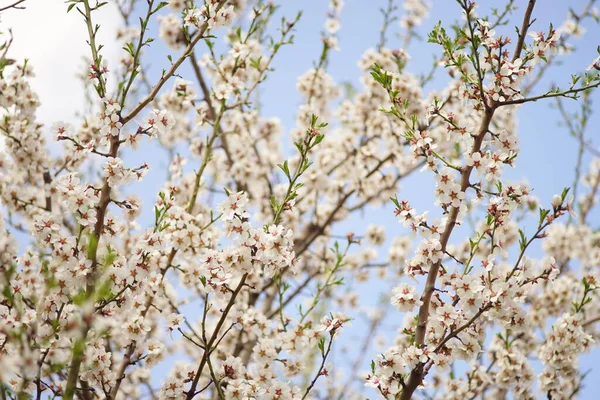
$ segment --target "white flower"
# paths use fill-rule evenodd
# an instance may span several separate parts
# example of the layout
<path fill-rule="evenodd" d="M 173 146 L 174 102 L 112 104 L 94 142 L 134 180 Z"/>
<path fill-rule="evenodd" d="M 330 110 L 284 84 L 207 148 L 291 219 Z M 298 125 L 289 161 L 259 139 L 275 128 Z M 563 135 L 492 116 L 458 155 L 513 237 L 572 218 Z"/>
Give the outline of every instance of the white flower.
<path fill-rule="evenodd" d="M 132 171 L 125 167 L 121 159 L 117 158 L 110 158 L 105 164 L 103 168 L 104 171 L 104 175 L 107 179 L 109 186 L 113 187 L 125 184 L 129 182 L 133 179 L 135 175 Z"/>
<path fill-rule="evenodd" d="M 560 195 L 554 194 L 552 200 L 552 206 L 555 208 L 559 208 L 562 203 L 562 198 Z"/>
<path fill-rule="evenodd" d="M 223 213 L 222 219 L 225 221 L 229 221 L 233 219 L 235 214 L 240 215 L 244 213 L 246 205 L 248 204 L 248 198 L 244 192 L 238 192 L 230 195 L 217 207 L 219 211 Z"/>
<path fill-rule="evenodd" d="M 55 122 L 52 124 L 51 131 L 54 136 L 59 140 L 63 138 L 67 138 L 73 135 L 73 129 L 71 125 L 67 123 L 60 121 L 59 122 Z"/>
<path fill-rule="evenodd" d="M 340 24 L 338 19 L 334 18 L 328 18 L 325 23 L 325 28 L 330 35 L 334 35 L 340 28 Z"/>
<path fill-rule="evenodd" d="M 600 70 L 600 55 L 594 59 L 591 64 L 586 67 L 586 71 L 590 71 L 591 69 L 595 69 Z"/>
<path fill-rule="evenodd" d="M 147 117 L 146 122 L 144 128 L 148 130 L 149 134 L 153 135 L 157 133 L 160 134 L 165 134 L 169 132 L 174 126 L 176 122 L 174 117 L 169 111 L 165 110 L 160 110 L 154 109 L 151 114 Z"/>
<path fill-rule="evenodd" d="M 177 330 L 182 322 L 184 321 L 184 316 L 180 314 L 175 313 L 171 313 L 166 319 L 167 329 L 170 331 Z"/>
<path fill-rule="evenodd" d="M 367 228 L 366 237 L 368 243 L 378 246 L 381 246 L 385 241 L 385 229 L 382 225 L 377 225 L 369 224 Z"/>
<path fill-rule="evenodd" d="M 415 306 L 420 306 L 423 304 L 421 300 L 418 299 L 418 295 L 415 294 L 416 290 L 414 286 L 406 284 L 407 283 L 402 283 L 393 289 L 393 295 L 391 301 L 392 305 L 396 306 L 400 312 L 408 312 L 413 310 Z"/>

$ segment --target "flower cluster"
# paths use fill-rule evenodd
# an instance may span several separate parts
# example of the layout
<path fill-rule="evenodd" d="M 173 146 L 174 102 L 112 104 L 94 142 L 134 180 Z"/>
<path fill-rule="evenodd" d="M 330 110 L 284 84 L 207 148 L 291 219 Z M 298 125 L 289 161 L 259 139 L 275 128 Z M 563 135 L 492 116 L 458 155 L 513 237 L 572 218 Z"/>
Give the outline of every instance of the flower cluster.
<path fill-rule="evenodd" d="M 185 27 L 193 26 L 198 28 L 201 24 L 206 23 L 210 29 L 217 29 L 228 25 L 235 16 L 234 9 L 232 5 L 222 7 L 222 2 L 215 0 L 210 0 L 203 8 L 186 8 L 184 11 L 184 16 L 183 18 Z"/>
<path fill-rule="evenodd" d="M 418 30 L 433 4 L 421 0 L 387 1 L 377 44 L 365 50 L 355 65 L 356 85 L 331 74 L 345 19 L 343 0 L 330 0 L 315 61 L 294 80 L 300 101 L 290 121 L 267 114 L 268 87 L 262 83 L 281 70 L 274 60 L 289 56 L 302 15 L 282 18 L 276 3 L 226 0 L 115 2 L 123 21 L 116 38 L 124 48 L 114 64 L 97 35 L 100 6 L 69 0 L 85 19 L 90 59 L 82 76 L 88 92 L 84 113 L 64 121 L 39 121 L 32 65 L 8 58 L 13 40 L 0 34 L 0 132 L 5 147 L 0 151 L 0 387 L 4 398 L 211 399 L 344 399 L 479 398 L 571 398 L 586 385 L 578 358 L 598 343 L 600 236 L 595 216 L 600 192 L 600 161 L 585 131 L 591 112 L 591 94 L 600 83 L 597 58 L 585 74 L 572 76 L 571 86 L 533 96 L 562 55 L 576 51 L 570 42 L 585 32 L 583 21 L 597 16 L 589 6 L 578 15 L 573 9 L 560 28 L 531 33 L 535 2 L 528 2 L 516 35 L 500 35 L 500 27 L 512 22 L 514 2 L 488 16 L 477 16 L 474 1 L 458 1 L 464 19 L 450 30 L 437 23 L 428 38 L 440 47 L 431 73 L 415 74 L 407 48 L 388 48 L 400 22 L 405 46 L 423 35 Z M 547 98 L 580 97 L 581 113 L 572 115 L 558 104 L 580 149 L 573 186 L 548 198 L 538 182 L 509 181 L 521 156 L 518 106 Z M 179 51 L 156 77 L 145 58 L 155 50 L 152 25 L 168 48 Z M 429 196 L 415 197 L 409 190 L 423 188 Z M 446 66 L 439 82 L 437 66 Z"/>

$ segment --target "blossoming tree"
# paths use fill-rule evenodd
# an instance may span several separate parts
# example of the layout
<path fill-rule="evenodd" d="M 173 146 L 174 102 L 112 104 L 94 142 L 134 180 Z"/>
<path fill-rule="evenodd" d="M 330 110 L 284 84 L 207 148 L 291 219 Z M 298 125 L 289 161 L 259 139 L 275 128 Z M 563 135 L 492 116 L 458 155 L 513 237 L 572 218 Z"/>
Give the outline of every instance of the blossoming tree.
<path fill-rule="evenodd" d="M 40 102 L 30 81 L 37 66 L 11 57 L 12 33 L 4 28 L 0 50 L 0 130 L 6 147 L 0 155 L 0 391 L 2 399 L 289 399 L 532 398 L 569 399 L 582 392 L 585 374 L 578 366 L 579 355 L 593 349 L 600 313 L 597 289 L 600 269 L 600 232 L 592 217 L 600 186 L 600 156 L 586 138 L 593 90 L 600 85 L 599 57 L 570 76 L 566 85 L 545 89 L 538 83 L 548 67 L 572 51 L 571 43 L 586 24 L 598 19 L 593 0 L 583 3 L 558 27 L 532 33 L 536 1 L 507 1 L 500 9 L 481 12 L 471 0 L 455 1 L 464 18 L 453 23 L 441 22 L 424 38 L 417 33 L 430 5 L 419 1 L 383 1 L 381 40 L 358 61 L 362 87 L 346 90 L 327 73 L 328 61 L 337 48 L 343 0 L 332 0 L 315 67 L 296 79 L 301 98 L 294 127 L 285 133 L 279 120 L 260 111 L 258 90 L 273 71 L 273 60 L 293 45 L 293 32 L 302 15 L 281 18 L 276 4 L 259 0 L 119 0 L 108 3 L 92 0 L 67 0 L 64 8 L 87 27 L 90 63 L 84 82 L 90 90 L 89 112 L 77 121 L 41 125 L 35 118 Z M 536 199 L 529 186 L 508 181 L 502 174 L 519 159 L 516 111 L 537 100 L 552 102 L 580 147 L 574 183 L 552 198 Z M 144 198 L 127 189 L 153 166 L 154 156 L 142 153 L 143 162 L 135 164 L 123 154 L 134 152 L 143 141 L 169 150 L 168 176 L 160 191 Z M 102 7 L 118 7 L 123 25 L 115 37 L 123 46 L 121 59 L 105 59 L 97 34 L 103 23 L 95 18 Z M 434 177 L 436 202 L 432 210 L 415 209 L 398 189 L 401 180 L 418 173 Z M 408 42 L 426 39 L 436 47 L 436 68 L 421 77 L 409 72 Z M 393 205 L 397 229 L 373 225 L 342 231 L 340 223 L 385 204 Z M 157 78 L 148 73 L 146 59 L 157 35 L 174 53 Z M 358 293 L 363 282 L 382 290 L 367 293 L 385 300 L 363 320 Z M 436 75 L 445 79 L 445 89 L 424 93 L 423 86 Z M 357 352 L 340 351 L 355 338 L 356 325 L 363 325 Z M 403 42 L 389 37 L 389 27 L 398 20 L 404 31 Z M 0 13 L 19 12 L 28 2 L 21 0 L 0 8 Z M 389 346 L 377 351 L 372 342 L 381 333 Z M 387 254 L 377 254 L 387 237 L 393 237 Z M 498 34 L 504 27 L 517 25 L 515 34 Z M 183 63 L 191 66 L 191 76 L 180 75 Z M 575 115 L 565 99 L 578 99 Z M 588 152 L 594 157 L 588 168 L 581 160 Z"/>

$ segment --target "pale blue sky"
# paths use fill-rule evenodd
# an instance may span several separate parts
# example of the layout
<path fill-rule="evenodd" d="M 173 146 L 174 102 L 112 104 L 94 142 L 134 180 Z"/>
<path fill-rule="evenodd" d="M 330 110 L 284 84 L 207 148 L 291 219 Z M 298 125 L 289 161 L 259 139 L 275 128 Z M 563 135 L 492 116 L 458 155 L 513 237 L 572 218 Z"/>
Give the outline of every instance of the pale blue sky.
<path fill-rule="evenodd" d="M 519 133 L 521 150 L 514 169 L 505 171 L 505 176 L 513 181 L 527 180 L 537 196 L 547 204 L 553 195 L 572 184 L 577 145 L 564 128 L 557 127 L 560 117 L 549 107 L 552 101 L 527 104 L 520 112 Z M 294 45 L 284 47 L 273 63 L 275 69 L 261 88 L 262 115 L 279 117 L 288 129 L 294 126 L 297 107 L 302 101 L 296 90 L 296 78 L 312 66 L 319 55 L 322 29 L 329 3 L 324 0 L 305 0 L 301 1 L 284 1 L 278 14 L 292 18 L 300 8 L 305 13 L 297 26 Z M 377 44 L 382 18 L 379 9 L 387 4 L 387 0 L 348 0 L 342 12 L 342 28 L 338 35 L 341 51 L 331 53 L 328 71 L 337 82 L 350 82 L 360 89 L 360 71 L 356 64 L 363 52 Z M 588 30 L 582 40 L 572 42 L 578 47 L 575 53 L 561 60 L 562 65 L 551 68 L 533 94 L 543 93 L 553 83 L 564 86 L 568 84 L 571 73 L 582 72 L 596 55 L 600 28 L 589 19 L 585 25 Z M 433 177 L 428 173 L 420 173 L 403 180 L 397 197 L 409 200 L 421 211 L 433 208 Z M 356 216 L 337 227 L 338 233 L 343 234 L 349 231 L 362 232 L 367 223 L 383 224 L 389 238 L 404 232 L 393 217 L 392 207 L 368 211 L 363 218 Z M 534 15 L 537 19 L 531 30 L 546 30 L 551 21 L 558 27 L 566 16 L 569 5 L 578 11 L 585 5 L 583 1 L 547 1 L 539 1 Z M 430 71 L 433 53 L 440 54 L 437 45 L 414 40 L 408 49 L 411 59 L 407 67 L 408 71 L 418 74 Z M 438 19 L 447 27 L 460 17 L 458 6 L 453 0 L 432 1 L 435 6 L 431 11 L 431 15 L 419 31 L 423 38 Z M 589 374 L 585 381 L 586 387 L 580 399 L 596 399 L 595 393 L 600 392 L 600 369 Z M 346 330 L 340 342 L 351 347 L 358 334 L 366 331 L 358 318 L 352 327 Z M 377 285 L 361 289 L 361 301 L 373 305 L 379 300 L 373 295 L 377 290 Z M 159 65 L 165 65 L 164 50 L 158 42 L 152 54 L 161 54 L 161 58 L 152 58 L 156 74 L 160 71 Z M 440 69 L 437 76 L 425 89 L 442 88 L 446 81 L 446 74 Z M 600 360 L 598 352 L 582 358 L 582 370 L 587 370 Z M 400 30 L 396 22 L 392 27 L 387 45 L 392 48 L 401 46 L 401 42 L 394 34 Z M 519 24 L 523 11 L 519 9 L 503 33 L 514 34 L 514 25 Z M 402 320 L 402 315 L 393 313 L 386 327 L 393 327 Z M 597 115 L 592 120 L 588 138 L 597 137 Z M 376 349 L 370 349 L 362 370 L 367 370 L 371 359 L 376 355 Z M 161 182 L 162 172 L 156 170 L 150 174 L 156 176 L 155 187 Z M 539 244 L 528 254 L 534 258 L 541 255 Z M 598 228 L 598 211 L 589 217 Z M 193 76 L 185 63 L 182 76 Z M 583 164 L 586 169 L 591 157 L 586 153 Z M 502 7 L 504 1 L 490 1 L 493 6 Z M 573 110 L 574 102 L 567 100 L 565 104 Z M 147 158 L 142 151 L 133 157 Z M 527 3 L 523 0 L 516 0 L 519 7 Z M 597 104 L 600 96 L 597 92 L 593 97 Z M 341 363 L 344 358 L 337 353 L 336 357 Z M 369 396 L 375 398 L 376 394 L 370 391 Z M 600 144 L 597 138 L 593 143 Z"/>
<path fill-rule="evenodd" d="M 577 145 L 564 128 L 557 127 L 560 117 L 548 106 L 553 102 L 539 102 L 526 105 L 521 111 L 519 126 L 521 151 L 514 169 L 505 171 L 505 176 L 515 181 L 527 178 L 536 195 L 543 201 L 550 202 L 551 196 L 572 183 Z M 273 64 L 275 70 L 261 88 L 262 115 L 279 117 L 288 129 L 294 126 L 296 111 L 301 99 L 296 90 L 296 78 L 310 68 L 319 55 L 322 28 L 328 7 L 327 0 L 283 0 L 278 16 L 285 15 L 292 18 L 300 8 L 305 12 L 297 27 L 294 46 L 283 47 Z M 360 72 L 356 63 L 364 51 L 378 42 L 382 18 L 378 9 L 386 5 L 388 0 L 347 0 L 342 13 L 342 27 L 338 35 L 341 52 L 332 52 L 328 71 L 337 82 L 352 82 L 358 89 Z M 567 85 L 571 73 L 581 72 L 597 54 L 595 49 L 600 43 L 600 28 L 589 19 L 585 25 L 588 31 L 582 40 L 573 42 L 578 48 L 577 52 L 563 59 L 563 64 L 550 69 L 548 75 L 539 83 L 537 93 L 542 93 L 552 83 Z M 144 182 L 135 188 L 145 200 L 144 216 L 149 221 L 152 214 L 151 202 L 164 180 L 167 155 L 152 146 L 143 146 L 136 152 L 126 151 L 128 162 L 154 160 L 153 168 Z M 398 197 L 408 199 L 421 211 L 433 208 L 433 179 L 429 173 L 420 173 L 403 180 Z M 532 30 L 546 29 L 550 21 L 559 26 L 566 16 L 568 6 L 580 11 L 585 1 L 539 0 L 534 15 L 537 19 Z M 385 225 L 389 237 L 402 234 L 403 230 L 393 217 L 392 207 L 370 211 L 363 218 L 356 216 L 337 228 L 338 232 L 355 231 L 360 234 L 368 222 Z M 417 74 L 429 71 L 433 52 L 440 54 L 437 45 L 414 41 L 408 49 L 411 59 L 406 69 Z M 439 20 L 447 27 L 459 17 L 458 5 L 452 0 L 432 0 L 434 7 L 429 18 L 420 30 L 421 35 L 425 36 L 433 24 Z M 158 39 L 148 53 L 152 73 L 156 78 L 168 63 L 165 56 L 169 51 Z M 588 374 L 582 399 L 595 399 L 600 391 L 600 369 Z M 346 330 L 340 343 L 350 345 L 356 334 L 365 331 L 358 320 Z M 582 358 L 582 370 L 587 370 L 600 362 L 600 356 L 597 352 Z M 594 116 L 588 134 L 598 148 L 600 141 L 597 128 L 599 118 Z M 361 291 L 361 301 L 374 305 L 378 300 L 372 295 L 376 288 Z M 399 28 L 396 22 L 392 28 L 387 46 L 394 48 L 402 45 L 394 34 Z M 439 69 L 439 77 L 424 89 L 444 87 L 445 73 Z M 522 9 L 516 11 L 516 17 L 505 31 L 514 34 L 514 27 L 522 13 Z M 191 70 L 186 62 L 181 71 L 182 76 L 192 80 Z M 600 224 L 599 211 L 589 217 L 596 229 Z M 377 352 L 370 348 L 363 370 Z M 494 0 L 480 2 L 502 7 L 505 2 Z M 83 24 L 73 12 L 70 16 L 72 24 Z M 541 254 L 537 245 L 530 254 L 534 258 Z M 586 169 L 591 157 L 586 153 L 583 165 Z M 41 0 L 30 0 L 33 7 L 41 6 Z M 526 4 L 526 0 L 515 0 L 519 8 Z M 155 23 L 151 28 L 153 37 L 158 37 Z M 597 106 L 600 95 L 597 91 L 593 96 Z M 43 65 L 37 65 L 36 70 L 43 74 Z M 574 103 L 567 100 L 565 104 L 573 108 Z M 35 44 L 46 39 L 35 37 Z M 394 314 L 399 323 L 403 315 Z M 99 19 L 104 28 L 108 22 Z M 23 32 L 30 27 L 22 25 Z M 72 90 L 63 90 L 63 96 Z M 27 39 L 22 32 L 21 41 Z M 370 398 L 377 398 L 371 391 Z"/>

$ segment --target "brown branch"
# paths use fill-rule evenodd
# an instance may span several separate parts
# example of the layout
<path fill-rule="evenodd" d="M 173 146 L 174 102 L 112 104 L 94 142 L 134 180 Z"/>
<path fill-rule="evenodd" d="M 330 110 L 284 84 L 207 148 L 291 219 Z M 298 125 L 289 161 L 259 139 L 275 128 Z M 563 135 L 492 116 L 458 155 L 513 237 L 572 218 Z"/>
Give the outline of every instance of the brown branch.
<path fill-rule="evenodd" d="M 98 275 L 97 260 L 97 250 L 104 226 L 107 208 L 110 202 L 110 196 L 111 188 L 108 182 L 108 177 L 105 177 L 101 191 L 99 202 L 97 208 L 97 220 L 94 227 L 93 238 L 95 241 L 95 247 L 91 249 L 89 257 L 92 263 L 91 268 L 91 272 L 88 276 L 86 284 L 86 293 L 88 299 L 92 298 L 95 288 L 95 281 Z M 84 349 L 78 347 L 84 347 L 88 333 L 91 328 L 92 320 L 91 315 L 84 315 L 80 338 L 77 339 L 73 347 L 73 358 L 70 365 L 64 396 L 64 399 L 69 400 L 73 398 L 79 376 L 80 369 L 83 358 Z M 98 53 L 95 42 L 95 33 L 91 26 L 91 11 L 88 1 L 84 1 L 85 11 L 85 20 L 88 27 L 89 41 L 90 46 L 94 63 L 99 67 L 98 59 Z M 113 158 L 117 156 L 120 144 L 119 135 L 110 137 L 110 148 L 109 153 Z M 99 76 L 100 88 L 98 94 L 103 97 L 105 87 L 101 76 Z"/>
<path fill-rule="evenodd" d="M 435 349 L 434 352 L 438 352 L 447 342 L 453 338 L 458 336 L 459 333 L 466 329 L 472 324 L 486 311 L 493 305 L 489 303 L 478 310 L 476 314 L 468 321 L 462 325 L 458 328 L 449 333 L 440 343 Z"/>
<path fill-rule="evenodd" d="M 26 0 L 19 0 L 14 3 L 5 7 L 1 8 L 0 7 L 0 12 L 13 8 L 16 9 L 25 9 L 25 7 L 18 7 L 19 4 L 24 2 Z"/>
<path fill-rule="evenodd" d="M 116 375 L 116 382 L 110 392 L 110 398 L 115 399 L 118 393 L 120 386 L 122 382 L 125 377 L 125 373 L 126 367 L 130 365 L 130 360 L 133 353 L 135 349 L 135 342 L 132 342 L 128 347 L 118 371 Z"/>
<path fill-rule="evenodd" d="M 544 75 L 545 71 L 552 65 L 554 60 L 559 56 L 550 54 L 547 59 L 548 61 L 545 63 L 541 64 L 535 77 L 532 79 L 522 88 L 521 93 L 523 96 L 527 96 L 531 91 L 534 88 Z M 596 0 L 589 0 L 582 11 L 578 14 L 575 14 L 571 9 L 570 12 L 572 17 L 578 24 L 581 23 L 584 18 L 592 16 L 591 10 Z M 564 46 L 573 35 L 572 33 L 562 32 L 560 39 Z"/>
<path fill-rule="evenodd" d="M 211 337 L 206 344 L 206 348 L 204 351 L 190 388 L 187 393 L 186 400 L 191 400 L 196 394 L 196 388 L 205 365 L 212 350 L 213 345 L 218 339 L 220 329 L 221 329 L 229 312 L 233 306 L 237 297 L 245 283 L 249 273 L 245 273 L 242 277 L 238 285 L 235 289 L 227 305 L 223 311 Z"/>
<path fill-rule="evenodd" d="M 202 175 L 210 159 L 211 149 L 214 142 L 219 134 L 219 123 L 222 113 L 221 111 L 214 126 L 213 132 L 208 142 L 207 147 L 203 156 L 202 164 L 196 174 L 194 186 L 191 198 L 186 208 L 187 213 L 192 213 L 196 200 Z M 117 376 L 117 381 L 111 391 L 113 398 L 117 395 L 120 386 L 125 376 L 123 373 L 130 363 L 130 358 L 135 348 L 135 342 L 131 342 L 119 368 L 120 373 Z M 161 270 L 161 283 L 164 278 L 166 273 L 172 264 L 178 250 L 173 248 L 169 254 L 165 268 Z M 142 317 L 145 317 L 153 301 L 154 296 L 150 296 L 146 302 L 145 307 L 142 313 Z"/>
<path fill-rule="evenodd" d="M 441 264 L 441 260 L 430 267 L 423 293 L 421 297 L 422 304 L 419 309 L 415 338 L 415 345 L 419 347 L 423 346 L 428 322 L 430 302 L 435 288 L 436 281 Z M 494 104 L 492 107 L 484 110 L 484 114 L 477 134 L 475 137 L 470 154 L 474 154 L 480 150 L 484 138 L 489 130 L 490 124 L 496 108 Z M 400 400 L 409 400 L 414 392 L 421 383 L 424 376 L 424 372 L 422 368 L 415 368 L 411 373 L 405 387 L 401 393 Z M 440 239 L 441 251 L 445 252 L 451 234 L 456 224 L 459 211 L 459 208 L 453 207 L 450 211 L 444 230 Z M 462 171 L 461 176 L 461 191 L 465 192 L 469 185 L 469 181 L 473 166 L 465 166 Z"/>
<path fill-rule="evenodd" d="M 582 326 L 584 327 L 592 325 L 598 322 L 600 322 L 600 315 L 598 315 L 590 319 L 583 322 Z"/>
<path fill-rule="evenodd" d="M 162 87 L 175 73 L 179 67 L 184 61 L 186 58 L 193 54 L 193 50 L 195 46 L 204 36 L 204 34 L 208 28 L 208 22 L 204 22 L 199 28 L 186 47 L 182 55 L 173 63 L 169 69 L 160 79 L 147 96 L 122 119 L 123 126 L 130 121 L 147 105 L 154 99 Z M 227 1 L 221 0 L 215 9 L 215 12 L 219 11 Z"/>
<path fill-rule="evenodd" d="M 307 276 L 303 282 L 299 285 L 296 288 L 280 305 L 280 306 L 273 310 L 267 315 L 267 319 L 270 319 L 279 314 L 280 311 L 284 308 L 303 290 L 309 285 L 313 278 L 314 278 L 322 272 L 317 270 Z"/>
<path fill-rule="evenodd" d="M 195 57 L 195 53 L 193 51 L 190 57 L 191 65 L 204 97 L 209 109 L 209 119 L 214 122 L 217 117 L 217 115 L 211 96 L 211 90 L 208 86 L 203 76 L 202 71 Z M 227 158 L 229 165 L 233 166 L 233 158 L 227 140 L 226 135 L 221 135 L 221 146 Z M 236 180 L 235 179 L 236 190 L 240 191 L 245 189 L 244 185 Z M 224 132 L 218 123 L 217 127 L 219 131 Z"/>
<path fill-rule="evenodd" d="M 205 100 L 208 106 L 210 114 L 209 119 L 214 121 L 216 114 L 214 106 L 212 100 L 211 95 L 211 91 L 208 86 L 204 78 L 200 67 L 195 57 L 195 53 L 193 51 L 190 56 L 190 62 L 195 75 L 197 80 L 199 84 Z"/>
<path fill-rule="evenodd" d="M 523 20 L 521 29 L 519 33 L 517 43 L 512 60 L 512 62 L 519 58 L 524 46 L 524 41 L 528 30 L 531 25 L 531 17 L 536 0 L 529 0 L 529 1 Z"/>
<path fill-rule="evenodd" d="M 370 345 L 372 345 L 375 334 L 382 323 L 384 319 L 384 312 L 380 317 L 376 318 L 372 321 L 368 332 L 364 339 L 360 350 L 357 357 L 354 362 L 347 380 L 343 387 L 341 392 L 337 398 L 337 400 L 342 400 L 345 398 L 344 396 L 347 391 L 351 390 L 352 384 L 354 379 L 358 377 L 358 371 L 361 366 L 364 359 L 366 355 Z M 391 303 L 387 302 L 383 307 L 385 311 Z"/>
<path fill-rule="evenodd" d="M 570 97 L 569 95 L 575 94 L 584 91 L 595 88 L 600 86 L 600 81 L 589 85 L 574 89 L 570 89 L 565 91 L 557 92 L 550 92 L 542 95 L 526 98 L 505 101 L 496 103 L 497 107 L 505 106 L 509 105 L 522 104 L 528 102 L 535 102 L 542 99 L 558 97 Z"/>
<path fill-rule="evenodd" d="M 322 359 L 319 368 L 315 376 L 306 390 L 301 400 L 303 400 L 307 397 L 321 375 L 326 375 L 326 371 L 324 367 L 328 356 L 330 354 L 333 341 L 333 338 L 336 332 L 332 331 L 330 335 L 330 339 L 326 351 L 321 351 Z"/>

